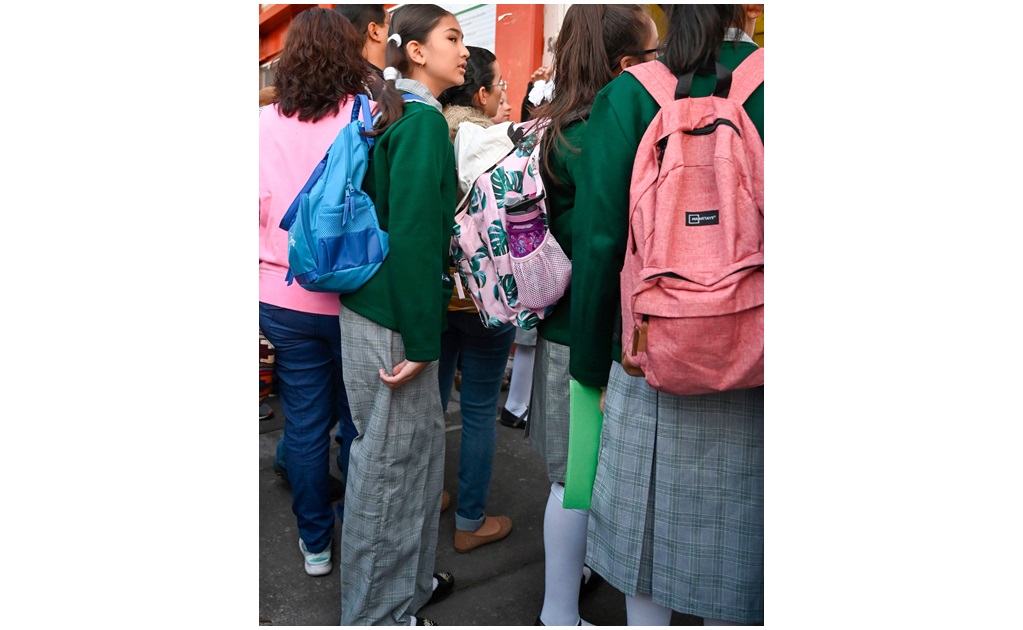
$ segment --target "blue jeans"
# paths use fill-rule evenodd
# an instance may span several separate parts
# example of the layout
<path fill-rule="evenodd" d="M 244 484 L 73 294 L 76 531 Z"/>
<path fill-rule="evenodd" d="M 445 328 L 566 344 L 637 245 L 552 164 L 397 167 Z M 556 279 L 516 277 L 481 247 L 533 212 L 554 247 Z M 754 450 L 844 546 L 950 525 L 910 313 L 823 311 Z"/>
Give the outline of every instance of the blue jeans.
<path fill-rule="evenodd" d="M 339 422 L 353 425 L 343 381 L 340 333 L 337 317 L 305 313 L 260 302 L 259 308 L 260 329 L 276 350 L 275 375 L 279 383 L 279 394 L 285 417 L 283 448 L 287 455 L 287 473 L 292 491 L 292 509 L 297 518 L 299 534 L 310 552 L 317 553 L 330 546 L 334 527 L 334 513 L 330 504 L 329 457 L 331 429 Z"/>
<path fill-rule="evenodd" d="M 448 312 L 448 329 L 442 335 L 439 368 L 439 382 L 442 405 L 446 411 L 456 368 L 461 357 L 461 382 L 460 393 L 462 424 L 459 470 L 459 489 L 456 516 L 456 528 L 465 531 L 474 531 L 483 525 L 496 443 L 496 422 L 499 394 L 511 347 L 515 337 L 515 328 L 510 324 L 493 329 L 485 328 L 476 312 Z"/>

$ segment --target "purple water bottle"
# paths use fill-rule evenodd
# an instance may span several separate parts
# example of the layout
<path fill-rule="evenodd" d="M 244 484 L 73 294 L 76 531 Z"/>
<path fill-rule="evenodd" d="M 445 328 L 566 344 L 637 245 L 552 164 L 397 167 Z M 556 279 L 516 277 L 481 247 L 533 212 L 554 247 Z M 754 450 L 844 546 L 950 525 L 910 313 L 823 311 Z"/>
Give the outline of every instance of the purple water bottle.
<path fill-rule="evenodd" d="M 508 237 L 510 253 L 513 258 L 522 258 L 537 249 L 544 239 L 546 230 L 538 203 L 544 196 L 523 197 L 515 191 L 510 191 L 505 195 L 506 230 Z"/>

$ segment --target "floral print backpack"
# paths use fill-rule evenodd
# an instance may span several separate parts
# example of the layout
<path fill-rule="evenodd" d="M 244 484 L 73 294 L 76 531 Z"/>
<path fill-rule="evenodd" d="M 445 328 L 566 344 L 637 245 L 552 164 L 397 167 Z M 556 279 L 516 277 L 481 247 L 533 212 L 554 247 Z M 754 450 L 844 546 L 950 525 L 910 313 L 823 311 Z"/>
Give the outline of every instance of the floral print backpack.
<path fill-rule="evenodd" d="M 476 177 L 456 210 L 451 247 L 451 256 L 462 282 L 455 285 L 460 296 L 466 291 L 477 308 L 485 326 L 494 327 L 510 322 L 523 329 L 530 329 L 550 314 L 571 280 L 571 262 L 548 229 L 544 186 L 539 174 L 539 146 L 542 130 L 533 120 L 526 123 L 503 125 L 482 129 L 471 123 L 462 123 L 456 143 L 464 151 L 472 151 L 462 140 L 470 134 L 477 141 L 488 133 L 509 135 L 512 148 L 498 155 L 493 165 Z M 509 229 L 519 239 L 513 244 L 509 238 Z"/>

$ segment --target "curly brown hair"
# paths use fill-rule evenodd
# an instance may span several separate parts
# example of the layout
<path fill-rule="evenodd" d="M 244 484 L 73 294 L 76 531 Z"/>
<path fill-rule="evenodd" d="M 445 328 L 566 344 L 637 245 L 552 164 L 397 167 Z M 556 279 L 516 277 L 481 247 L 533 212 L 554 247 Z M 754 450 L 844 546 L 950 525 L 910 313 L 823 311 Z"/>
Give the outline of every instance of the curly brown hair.
<path fill-rule="evenodd" d="M 299 13 L 293 20 L 287 32 L 285 44 L 276 71 L 274 84 L 280 113 L 288 117 L 298 114 L 298 120 L 315 122 L 329 115 L 336 116 L 348 96 L 363 92 L 370 68 L 361 53 L 363 42 L 350 22 L 333 10 L 314 7 Z"/>

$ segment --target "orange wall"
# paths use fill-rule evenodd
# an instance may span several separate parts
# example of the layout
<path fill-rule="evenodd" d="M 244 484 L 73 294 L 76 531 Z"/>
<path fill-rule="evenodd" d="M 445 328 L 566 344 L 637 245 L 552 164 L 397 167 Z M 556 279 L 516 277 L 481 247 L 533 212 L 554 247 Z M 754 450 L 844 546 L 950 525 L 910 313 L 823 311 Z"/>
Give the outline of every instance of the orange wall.
<path fill-rule="evenodd" d="M 522 101 L 524 100 L 530 75 L 542 63 L 543 43 L 543 4 L 525 5 L 498 4 L 496 11 L 498 18 L 495 30 L 495 55 L 501 65 L 502 73 L 505 77 L 510 77 L 507 97 L 512 108 L 511 119 L 519 122 Z M 293 17 L 303 10 L 313 7 L 333 8 L 334 4 L 276 4 L 264 10 L 260 4 L 259 31 L 259 66 L 279 57 L 284 41 L 284 36 Z M 395 5 L 385 4 L 388 8 Z"/>
<path fill-rule="evenodd" d="M 542 63 L 544 37 L 543 4 L 526 5 L 497 4 L 498 18 L 495 33 L 495 55 L 501 66 L 502 75 L 510 78 L 507 93 L 507 99 L 512 108 L 511 119 L 521 123 L 521 106 L 527 91 L 529 77 Z"/>

